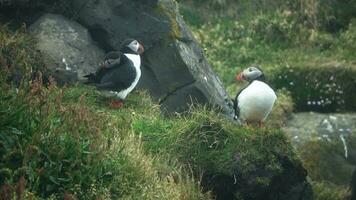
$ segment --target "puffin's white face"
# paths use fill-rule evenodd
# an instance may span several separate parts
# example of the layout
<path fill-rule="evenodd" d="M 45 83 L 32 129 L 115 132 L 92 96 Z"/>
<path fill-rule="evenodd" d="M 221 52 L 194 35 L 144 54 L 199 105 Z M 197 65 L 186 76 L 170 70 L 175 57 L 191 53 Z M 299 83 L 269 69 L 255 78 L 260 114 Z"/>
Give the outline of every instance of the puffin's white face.
<path fill-rule="evenodd" d="M 256 79 L 262 75 L 263 75 L 263 72 L 259 69 L 256 67 L 250 67 L 246 69 L 241 72 L 243 73 L 238 74 L 236 78 L 238 81 L 247 80 L 247 81 L 251 81 Z"/>
<path fill-rule="evenodd" d="M 258 68 L 254 67 L 250 67 L 248 68 L 243 71 L 244 75 L 245 76 L 247 80 L 253 80 L 262 75 L 262 73 Z"/>
<path fill-rule="evenodd" d="M 138 52 L 139 46 L 140 45 L 137 40 L 133 40 L 130 44 L 127 45 L 129 48 L 135 52 Z"/>
<path fill-rule="evenodd" d="M 143 47 L 137 40 L 133 40 L 132 42 L 127 45 L 127 47 L 128 47 L 133 51 L 139 53 L 137 54 L 142 54 L 144 52 L 144 48 Z"/>

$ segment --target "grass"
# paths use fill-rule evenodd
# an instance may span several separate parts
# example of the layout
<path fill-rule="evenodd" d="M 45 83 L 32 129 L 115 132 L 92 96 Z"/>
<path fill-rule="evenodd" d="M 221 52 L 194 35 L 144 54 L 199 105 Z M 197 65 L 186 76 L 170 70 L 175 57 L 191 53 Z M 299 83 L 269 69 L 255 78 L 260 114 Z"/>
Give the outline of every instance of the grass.
<path fill-rule="evenodd" d="M 297 111 L 314 110 L 323 112 L 346 111 L 356 110 L 353 104 L 355 96 L 347 90 L 351 87 L 346 84 L 351 84 L 356 80 L 347 78 L 347 73 L 354 77 L 356 72 L 355 57 L 355 24 L 354 20 L 348 20 L 349 24 L 338 32 L 327 32 L 322 28 L 310 27 L 306 21 L 301 21 L 299 10 L 294 10 L 281 2 L 278 8 L 274 8 L 273 12 L 267 10 L 262 12 L 263 8 L 258 8 L 248 15 L 248 12 L 235 16 L 228 13 L 222 14 L 216 6 L 202 3 L 192 3 L 202 12 L 211 13 L 207 16 L 193 11 L 190 3 L 182 6 L 185 19 L 190 23 L 195 36 L 202 45 L 210 63 L 225 85 L 229 94 L 234 97 L 238 90 L 233 76 L 250 65 L 259 64 L 267 75 L 269 83 L 276 89 L 288 89 L 295 103 L 295 107 Z M 327 90 L 311 86 L 315 85 L 312 81 L 320 82 L 320 85 L 330 85 L 330 76 L 324 76 L 331 73 L 344 74 L 332 81 L 343 91 L 343 95 L 335 94 L 335 90 L 330 93 L 320 93 L 319 90 Z M 331 102 L 322 106 L 314 105 L 307 105 L 307 102 L 313 102 L 321 101 L 320 95 L 325 102 L 327 97 Z M 314 70 L 321 71 L 320 76 L 315 76 Z M 290 73 L 299 78 L 290 78 Z M 304 92 L 304 88 L 310 88 L 310 91 Z M 280 77 L 287 77 L 282 82 Z M 242 6 L 249 3 L 240 2 Z M 305 81 L 303 77 L 311 77 Z M 334 98 L 338 95 L 342 100 Z M 227 7 L 234 7 L 233 3 Z M 312 94 L 309 98 L 306 94 Z M 304 82 L 308 82 L 307 87 Z"/>
<path fill-rule="evenodd" d="M 191 170 L 195 177 L 202 177 L 202 182 L 203 188 L 212 190 L 218 199 L 231 198 L 236 198 L 237 193 L 241 198 L 250 199 L 256 199 L 261 198 L 264 193 L 264 188 L 278 188 L 278 191 L 270 192 L 276 196 L 281 195 L 284 186 L 278 185 L 281 183 L 275 179 L 280 175 L 284 177 L 285 186 L 292 185 L 295 177 L 303 177 L 301 173 L 301 163 L 296 155 L 287 138 L 283 132 L 277 129 L 260 129 L 249 127 L 239 127 L 233 124 L 215 111 L 204 108 L 193 108 L 188 115 L 175 116 L 169 119 L 159 117 L 139 119 L 133 123 L 133 129 L 136 134 L 142 136 L 144 143 L 144 147 L 153 154 L 166 155 L 168 159 L 181 163 L 187 171 Z M 289 171 L 295 171 L 297 175 L 289 177 Z M 255 188 L 252 194 L 246 191 L 252 188 Z M 284 159 L 291 163 L 287 165 L 283 160 Z M 281 175 L 282 173 L 288 171 L 288 173 Z M 237 182 L 233 181 L 236 178 Z"/>
<path fill-rule="evenodd" d="M 317 200 L 342 200 L 349 199 L 349 191 L 345 187 L 341 187 L 331 183 L 327 182 L 312 182 L 314 193 L 314 199 Z"/>
<path fill-rule="evenodd" d="M 123 109 L 113 110 L 105 106 L 110 99 L 102 97 L 95 88 L 81 85 L 59 88 L 51 78 L 44 78 L 41 72 L 41 55 L 33 49 L 34 42 L 26 33 L 25 29 L 17 32 L 13 32 L 2 26 L 0 30 L 2 50 L 0 55 L 2 67 L 0 77 L 0 156 L 0 196 L 9 199 L 17 198 L 38 199 L 151 199 L 213 199 L 212 190 L 216 196 L 220 185 L 213 177 L 217 174 L 223 174 L 229 177 L 242 177 L 237 189 L 232 181 L 228 183 L 234 192 L 240 188 L 265 188 L 275 184 L 271 178 L 285 170 L 280 157 L 287 159 L 298 168 L 300 163 L 284 133 L 279 130 L 269 128 L 263 129 L 236 126 L 216 111 L 202 107 L 193 108 L 188 112 L 167 117 L 162 114 L 158 105 L 152 102 L 145 91 L 137 91 L 130 95 Z M 19 81 L 14 84 L 10 82 L 17 69 L 21 72 Z M 281 105 L 281 113 L 289 111 L 288 105 Z M 264 172 L 258 176 L 254 176 L 256 168 Z M 241 192 L 241 197 L 249 194 Z"/>
<path fill-rule="evenodd" d="M 58 88 L 53 80 L 43 80 L 41 73 L 34 73 L 40 70 L 39 60 L 33 60 L 41 57 L 33 48 L 34 41 L 26 34 L 25 30 L 13 32 L 2 26 L 0 32 L 1 39 L 0 113 L 0 197 L 7 199 L 20 198 L 33 199 L 131 199 L 210 199 L 209 193 L 203 193 L 197 181 L 191 176 L 183 171 L 179 163 L 171 163 L 159 155 L 153 155 L 144 151 L 140 137 L 133 132 L 132 123 L 139 118 L 146 116 L 154 116 L 158 111 L 158 107 L 152 103 L 148 95 L 143 92 L 138 92 L 130 97 L 124 110 L 111 110 L 105 106 L 108 100 L 104 98 L 92 87 L 78 86 L 63 88 Z M 14 86 L 10 81 L 18 72 L 20 70 L 20 77 Z"/>
<path fill-rule="evenodd" d="M 40 199 L 45 198 L 60 199 L 67 195 L 84 199 L 104 198 L 108 199 L 196 199 L 209 197 L 200 192 L 199 186 L 193 179 L 183 173 L 178 164 L 168 163 L 158 155 L 153 156 L 144 152 L 140 137 L 133 134 L 131 124 L 138 115 L 144 115 L 153 103 L 147 104 L 142 110 L 134 109 L 130 105 L 136 107 L 148 102 L 141 101 L 137 104 L 138 99 L 130 99 L 126 109 L 118 111 L 112 111 L 100 105 L 104 103 L 93 88 L 79 87 L 60 89 L 53 85 L 43 86 L 40 79 L 31 83 L 29 90 L 21 88 L 17 92 L 2 81 L 1 110 L 1 143 L 0 148 L 2 152 L 0 170 L 1 189 L 7 187 L 12 188 L 6 195 L 20 196 L 25 195 Z M 27 180 L 22 192 L 15 192 L 20 179 Z M 147 95 L 137 92 L 135 96 L 145 97 L 146 101 L 149 101 Z"/>
<path fill-rule="evenodd" d="M 286 118 L 293 108 L 297 111 L 342 112 L 354 112 L 355 95 L 352 89 L 355 82 L 356 69 L 355 38 L 355 15 L 350 12 L 356 6 L 355 2 L 315 1 L 272 1 L 268 0 L 260 1 L 199 1 L 181 0 L 181 7 L 182 13 L 190 26 L 196 38 L 201 44 L 210 63 L 225 85 L 229 94 L 233 97 L 241 87 L 236 85 L 234 75 L 250 65 L 259 64 L 266 74 L 268 83 L 278 91 L 277 105 L 271 114 L 269 124 L 279 122 L 278 126 L 283 125 L 283 118 Z M 329 155 L 337 151 L 336 146 L 317 142 L 310 142 L 301 151 L 303 162 L 313 180 L 313 187 L 316 199 L 346 199 L 349 192 L 344 184 L 350 177 L 351 166 L 346 166 L 346 170 L 339 170 L 338 174 L 329 172 L 337 161 L 337 157 Z"/>

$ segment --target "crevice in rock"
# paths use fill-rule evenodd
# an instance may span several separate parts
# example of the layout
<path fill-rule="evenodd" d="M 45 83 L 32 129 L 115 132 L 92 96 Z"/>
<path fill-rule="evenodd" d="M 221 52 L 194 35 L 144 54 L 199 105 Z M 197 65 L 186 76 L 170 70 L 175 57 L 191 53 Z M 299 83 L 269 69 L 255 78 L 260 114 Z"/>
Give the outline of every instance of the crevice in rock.
<path fill-rule="evenodd" d="M 194 84 L 197 81 L 195 80 L 189 82 L 188 83 L 184 84 L 183 85 L 178 87 L 174 90 L 170 92 L 167 93 L 164 97 L 159 100 L 159 103 L 160 105 L 164 103 L 168 98 L 176 93 L 181 90 L 189 86 Z"/>
<path fill-rule="evenodd" d="M 94 41 L 97 42 L 98 46 L 106 52 L 108 52 L 114 50 L 111 46 L 110 43 L 107 38 L 109 38 L 109 33 L 103 28 L 99 26 L 101 25 L 95 25 L 89 28 L 88 29 L 91 36 Z"/>

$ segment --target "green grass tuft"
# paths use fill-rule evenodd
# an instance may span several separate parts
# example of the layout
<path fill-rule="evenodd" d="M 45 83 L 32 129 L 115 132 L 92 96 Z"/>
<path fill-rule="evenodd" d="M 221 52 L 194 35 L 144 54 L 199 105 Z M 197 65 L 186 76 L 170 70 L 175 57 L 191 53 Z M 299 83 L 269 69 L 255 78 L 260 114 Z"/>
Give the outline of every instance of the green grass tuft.
<path fill-rule="evenodd" d="M 144 199 L 210 199 L 209 193 L 202 193 L 196 180 L 181 170 L 181 164 L 168 161 L 164 156 L 150 154 L 144 151 L 142 146 L 141 137 L 133 134 L 132 124 L 138 120 L 154 118 L 160 116 L 159 107 L 153 103 L 145 92 L 138 91 L 130 95 L 123 109 L 119 110 L 113 110 L 105 106 L 110 99 L 104 98 L 92 87 L 79 85 L 66 88 L 58 88 L 53 80 L 44 81 L 40 72 L 35 77 L 31 71 L 39 61 L 30 60 L 38 57 L 22 57 L 16 50 L 23 51 L 21 45 L 27 42 L 27 37 L 25 33 L 0 29 L 0 34 L 4 37 L 0 44 L 13 44 L 5 47 L 0 54 L 1 61 L 11 62 L 11 67 L 21 63 L 28 63 L 22 68 L 22 80 L 16 89 L 8 80 L 12 77 L 12 71 L 7 67 L 2 67 L 0 73 L 0 196 L 9 199 L 24 197 L 28 199 Z M 33 43 L 29 43 L 26 48 L 34 50 Z M 14 39 L 13 34 L 19 34 Z"/>

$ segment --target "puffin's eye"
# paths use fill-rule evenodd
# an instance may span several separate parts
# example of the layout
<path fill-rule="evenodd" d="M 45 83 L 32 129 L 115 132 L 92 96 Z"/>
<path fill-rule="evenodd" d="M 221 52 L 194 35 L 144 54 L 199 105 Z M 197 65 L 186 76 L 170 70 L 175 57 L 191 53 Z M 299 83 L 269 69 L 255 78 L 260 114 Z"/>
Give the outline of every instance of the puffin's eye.
<path fill-rule="evenodd" d="M 252 68 L 248 68 L 248 71 L 251 72 L 252 72 Z"/>

